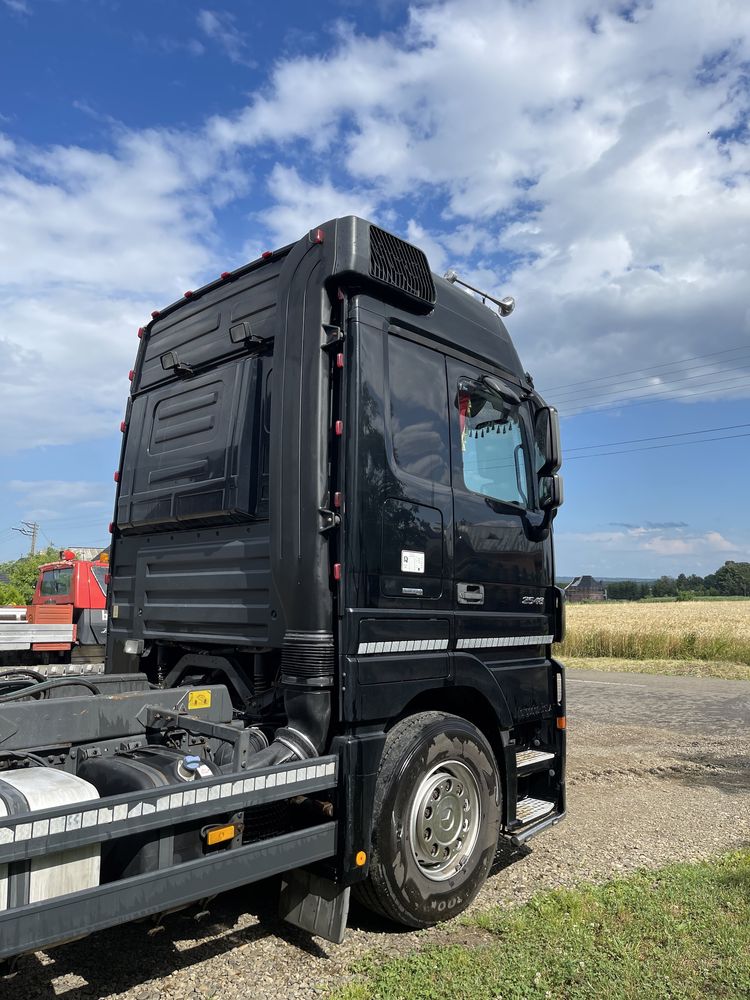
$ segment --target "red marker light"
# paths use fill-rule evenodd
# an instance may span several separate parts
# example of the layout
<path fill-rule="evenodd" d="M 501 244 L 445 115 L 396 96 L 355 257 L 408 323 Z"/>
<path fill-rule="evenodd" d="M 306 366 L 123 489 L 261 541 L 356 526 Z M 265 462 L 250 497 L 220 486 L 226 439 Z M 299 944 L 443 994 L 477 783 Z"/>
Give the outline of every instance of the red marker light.
<path fill-rule="evenodd" d="M 344 368 L 344 357 L 343 353 L 338 353 L 336 356 L 336 366 L 339 370 Z"/>
<path fill-rule="evenodd" d="M 104 577 L 104 579 L 105 585 L 109 585 L 111 581 L 111 575 L 110 573 L 106 573 Z"/>
<path fill-rule="evenodd" d="M 153 310 L 151 314 L 152 318 L 155 319 L 159 317 L 160 315 L 160 311 L 158 310 Z"/>
<path fill-rule="evenodd" d="M 341 578 L 341 563 L 336 563 L 333 567 L 333 576 L 334 580 L 339 581 Z"/>
<path fill-rule="evenodd" d="M 262 259 L 267 259 L 273 256 L 273 252 L 271 251 L 266 251 L 261 254 Z"/>
<path fill-rule="evenodd" d="M 226 271 L 221 273 L 220 277 L 222 280 L 226 280 L 230 278 L 231 276 L 231 272 Z"/>
<path fill-rule="evenodd" d="M 114 482 L 119 483 L 120 479 L 120 473 L 119 471 L 115 471 L 113 477 L 114 478 Z"/>
<path fill-rule="evenodd" d="M 112 534 L 114 529 L 114 522 L 110 522 L 108 526 L 108 531 L 111 535 Z"/>
<path fill-rule="evenodd" d="M 139 327 L 137 333 L 138 338 L 141 339 L 143 336 L 144 331 L 143 327 Z"/>
<path fill-rule="evenodd" d="M 333 503 L 335 508 L 340 508 L 342 503 L 342 496 L 341 492 L 334 492 Z"/>
<path fill-rule="evenodd" d="M 320 244 L 324 242 L 324 233 L 322 229 L 318 228 L 312 234 L 312 242 L 315 244 Z"/>
<path fill-rule="evenodd" d="M 337 420 L 335 423 L 335 434 L 340 437 L 343 433 L 343 421 Z"/>
<path fill-rule="evenodd" d="M 127 426 L 126 421 L 122 420 L 120 424 L 120 432 L 123 433 L 125 432 Z"/>
<path fill-rule="evenodd" d="M 183 293 L 185 298 L 190 298 L 193 296 L 194 292 L 192 290 L 188 290 Z"/>
<path fill-rule="evenodd" d="M 128 378 L 131 382 L 133 380 L 135 373 L 133 369 L 131 369 L 128 374 Z"/>

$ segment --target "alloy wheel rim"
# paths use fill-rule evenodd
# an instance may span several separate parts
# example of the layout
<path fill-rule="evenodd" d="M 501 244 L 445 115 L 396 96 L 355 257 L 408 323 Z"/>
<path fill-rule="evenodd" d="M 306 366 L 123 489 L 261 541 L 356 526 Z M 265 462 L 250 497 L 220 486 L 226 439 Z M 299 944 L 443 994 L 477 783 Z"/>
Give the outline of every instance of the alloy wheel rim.
<path fill-rule="evenodd" d="M 478 782 L 472 770 L 461 760 L 448 760 L 435 765 L 421 781 L 414 794 L 411 807 L 409 829 L 412 854 L 422 873 L 432 881 L 444 881 L 453 877 L 464 867 L 475 846 L 481 823 L 481 808 Z"/>

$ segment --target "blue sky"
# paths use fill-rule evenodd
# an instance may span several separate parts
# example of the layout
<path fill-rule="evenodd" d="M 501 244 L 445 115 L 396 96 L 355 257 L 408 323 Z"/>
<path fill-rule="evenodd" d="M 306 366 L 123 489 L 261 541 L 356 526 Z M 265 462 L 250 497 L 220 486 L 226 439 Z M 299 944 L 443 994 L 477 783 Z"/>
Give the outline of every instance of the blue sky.
<path fill-rule="evenodd" d="M 750 532 L 745 511 L 750 479 L 750 322 L 748 267 L 750 256 L 750 7 L 742 0 L 713 3 L 468 0 L 437 2 L 204 3 L 185 0 L 0 0 L 0 479 L 0 560 L 18 556 L 26 543 L 11 529 L 23 519 L 40 521 L 44 536 L 61 545 L 106 543 L 129 366 L 135 354 L 135 331 L 152 308 L 333 216 L 356 211 L 423 246 L 437 272 L 452 266 L 473 283 L 518 300 L 508 326 L 538 385 L 563 414 L 566 502 L 557 520 L 558 572 L 613 576 L 712 571 L 726 559 L 750 559 Z"/>

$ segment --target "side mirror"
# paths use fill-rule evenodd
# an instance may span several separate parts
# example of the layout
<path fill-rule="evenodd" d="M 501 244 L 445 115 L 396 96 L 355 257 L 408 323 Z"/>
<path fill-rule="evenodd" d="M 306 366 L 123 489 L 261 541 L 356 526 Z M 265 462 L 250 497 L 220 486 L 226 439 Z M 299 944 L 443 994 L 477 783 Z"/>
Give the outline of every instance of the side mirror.
<path fill-rule="evenodd" d="M 542 476 L 539 482 L 539 495 L 541 508 L 546 511 L 550 511 L 555 510 L 561 506 L 564 500 L 564 494 L 562 477 L 556 474 L 552 475 Z"/>
<path fill-rule="evenodd" d="M 542 476 L 539 481 L 539 500 L 540 510 L 527 513 L 529 537 L 535 541 L 542 541 L 548 537 L 552 523 L 558 508 L 563 504 L 563 488 L 562 479 L 558 474 Z"/>
<path fill-rule="evenodd" d="M 553 407 L 545 406 L 538 410 L 535 419 L 535 436 L 536 450 L 543 460 L 537 471 L 538 476 L 543 477 L 553 476 L 560 468 L 562 460 L 559 419 L 557 410 Z"/>

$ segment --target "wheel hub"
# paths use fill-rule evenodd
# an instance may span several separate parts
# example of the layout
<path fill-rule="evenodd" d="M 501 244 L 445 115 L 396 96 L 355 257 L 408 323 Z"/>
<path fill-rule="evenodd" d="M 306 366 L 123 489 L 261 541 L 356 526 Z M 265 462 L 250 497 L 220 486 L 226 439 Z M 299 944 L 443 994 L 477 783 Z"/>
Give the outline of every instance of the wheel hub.
<path fill-rule="evenodd" d="M 474 848 L 481 823 L 479 789 L 473 772 L 462 761 L 452 760 L 437 764 L 422 780 L 415 791 L 410 815 L 410 835 L 412 852 L 423 873 L 429 878 L 440 881 L 450 878 L 463 867 Z"/>

